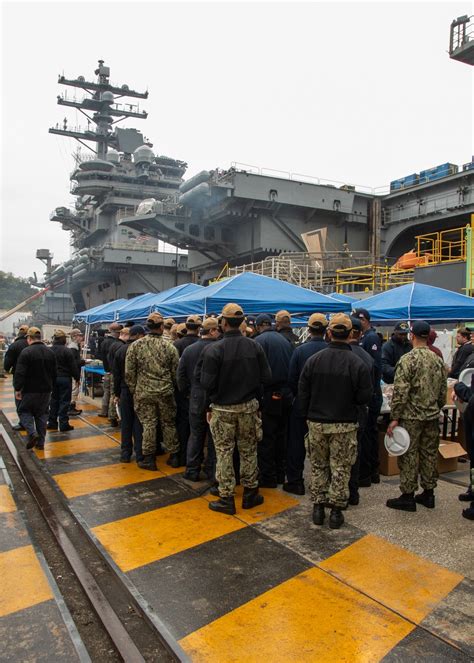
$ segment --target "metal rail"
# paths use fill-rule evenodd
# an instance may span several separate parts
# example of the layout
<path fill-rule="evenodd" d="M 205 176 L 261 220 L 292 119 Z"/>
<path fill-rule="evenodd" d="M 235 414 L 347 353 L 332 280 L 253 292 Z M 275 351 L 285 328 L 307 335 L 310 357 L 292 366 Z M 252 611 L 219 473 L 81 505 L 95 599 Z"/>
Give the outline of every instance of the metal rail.
<path fill-rule="evenodd" d="M 65 557 L 68 561 L 74 574 L 121 658 L 127 663 L 145 663 L 145 660 L 111 604 L 82 560 L 74 544 L 61 524 L 60 519 L 54 507 L 45 496 L 34 475 L 19 453 L 15 444 L 4 426 L 0 423 L 0 436 L 4 442 L 28 489 L 38 506 L 41 513 Z M 151 624 L 168 656 L 175 661 L 187 660 L 185 656 L 181 656 L 180 646 L 175 643 L 170 643 L 168 638 L 159 632 L 155 624 Z M 86 536 L 88 543 L 92 543 L 81 524 L 68 508 L 69 515 L 78 526 L 80 532 Z M 134 604 L 135 609 L 150 625 L 150 620 L 131 596 L 129 602 Z M 104 561 L 115 576 L 115 572 L 104 557 Z M 95 547 L 97 554 L 102 557 L 101 552 Z M 118 578 L 124 588 L 128 591 L 122 581 Z"/>

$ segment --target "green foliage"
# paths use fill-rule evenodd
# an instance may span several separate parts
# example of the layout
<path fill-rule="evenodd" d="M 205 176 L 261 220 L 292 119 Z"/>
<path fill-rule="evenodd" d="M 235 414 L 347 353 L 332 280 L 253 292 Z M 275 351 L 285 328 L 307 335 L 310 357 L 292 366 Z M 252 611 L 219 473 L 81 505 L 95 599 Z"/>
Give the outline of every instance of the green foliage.
<path fill-rule="evenodd" d="M 15 276 L 11 273 L 0 271 L 0 309 L 8 310 L 34 294 L 38 291 L 37 288 L 32 287 L 30 281 L 27 279 Z M 39 304 L 40 300 L 34 300 L 29 308 L 30 310 Z"/>

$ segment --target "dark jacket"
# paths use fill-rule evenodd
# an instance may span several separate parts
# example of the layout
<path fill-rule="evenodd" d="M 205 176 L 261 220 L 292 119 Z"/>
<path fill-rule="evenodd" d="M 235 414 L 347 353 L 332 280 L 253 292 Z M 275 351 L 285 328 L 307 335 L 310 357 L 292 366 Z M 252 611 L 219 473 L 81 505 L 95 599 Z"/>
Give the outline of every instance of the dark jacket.
<path fill-rule="evenodd" d="M 200 340 L 199 336 L 193 334 L 191 335 L 186 335 L 182 338 L 178 339 L 174 341 L 174 345 L 178 351 L 180 358 L 184 352 L 186 348 Z"/>
<path fill-rule="evenodd" d="M 272 373 L 272 381 L 266 388 L 274 390 L 287 386 L 289 369 L 291 357 L 293 353 L 294 346 L 286 340 L 286 338 L 273 329 L 267 329 L 258 335 L 255 340 L 263 349 Z"/>
<path fill-rule="evenodd" d="M 23 394 L 28 393 L 50 393 L 56 380 L 57 375 L 56 360 L 55 353 L 41 342 L 36 342 L 23 350 L 17 362 L 13 381 L 15 391 L 21 391 Z"/>
<path fill-rule="evenodd" d="M 189 396 L 189 410 L 191 414 L 201 414 L 205 412 L 209 404 L 206 391 L 200 382 L 203 355 L 212 344 L 218 341 L 210 337 L 206 337 L 186 348 L 179 362 L 177 374 L 177 382 L 179 391 Z"/>
<path fill-rule="evenodd" d="M 126 342 L 120 339 L 114 339 L 113 343 L 110 343 L 108 347 L 107 358 L 108 364 L 110 368 L 110 372 L 113 373 L 114 360 L 116 352 L 121 348 L 126 345 Z"/>
<path fill-rule="evenodd" d="M 373 358 L 369 354 L 369 353 L 359 346 L 357 341 L 349 343 L 352 351 L 359 357 L 363 360 L 370 372 L 372 384 L 375 385 L 375 366 Z"/>
<path fill-rule="evenodd" d="M 374 360 L 374 367 L 377 381 L 380 381 L 382 370 L 382 363 L 381 342 L 380 338 L 373 327 L 370 327 L 367 331 L 362 334 L 359 341 L 359 345 L 367 352 L 369 353 Z"/>
<path fill-rule="evenodd" d="M 295 348 L 290 361 L 288 380 L 288 384 L 294 396 L 296 396 L 298 391 L 298 384 L 301 373 L 306 362 L 309 358 L 318 352 L 328 347 L 328 343 L 321 337 L 310 337 L 307 341 Z"/>
<path fill-rule="evenodd" d="M 295 334 L 291 328 L 292 327 L 285 327 L 287 328 L 282 328 L 278 330 L 277 330 L 279 334 L 285 338 L 294 346 L 298 345 L 299 343 L 299 337 Z"/>
<path fill-rule="evenodd" d="M 51 348 L 56 358 L 57 370 L 57 377 L 62 377 L 73 378 L 76 380 L 80 380 L 80 369 L 75 360 L 72 351 L 64 345 L 53 340 Z"/>
<path fill-rule="evenodd" d="M 85 360 L 81 357 L 81 353 L 76 344 L 71 344 L 67 347 L 72 353 L 75 361 L 79 369 L 80 370 L 85 364 Z"/>
<path fill-rule="evenodd" d="M 396 365 L 401 357 L 412 350 L 412 344 L 407 340 L 401 344 L 395 340 L 393 334 L 391 339 L 384 344 L 381 351 L 382 353 L 381 357 L 382 367 L 382 378 L 386 384 L 392 384 L 394 381 Z"/>
<path fill-rule="evenodd" d="M 331 342 L 326 349 L 319 352 L 308 359 L 303 369 L 300 379 L 298 389 L 299 400 L 302 412 L 307 419 L 322 423 L 358 423 L 358 406 L 367 405 L 372 395 L 373 389 L 370 373 L 364 361 L 351 351 L 351 347 L 346 343 Z"/>
<path fill-rule="evenodd" d="M 448 377 L 458 379 L 463 365 L 471 354 L 474 353 L 474 347 L 471 342 L 467 342 L 458 348 L 454 355 L 451 370 L 449 373 Z"/>
<path fill-rule="evenodd" d="M 24 348 L 28 347 L 28 344 L 26 336 L 20 334 L 10 346 L 5 354 L 4 359 L 4 367 L 5 371 L 15 373 L 16 365 L 20 354 Z"/>
<path fill-rule="evenodd" d="M 262 385 L 269 385 L 272 380 L 271 370 L 269 366 L 262 347 L 252 339 L 242 336 L 239 330 L 233 330 L 225 333 L 223 339 L 215 342 L 204 352 L 203 361 L 200 377 L 200 383 L 206 390 L 211 402 L 221 405 L 238 404 L 247 402 L 255 398 L 260 399 Z"/>
<path fill-rule="evenodd" d="M 115 337 L 110 335 L 104 338 L 100 346 L 99 352 L 101 361 L 102 359 L 104 369 L 106 373 L 110 373 L 112 369 L 109 363 L 108 356 L 109 351 L 112 344 L 119 339 Z"/>
<path fill-rule="evenodd" d="M 178 389 L 184 396 L 189 396 L 193 382 L 195 382 L 194 373 L 197 364 L 203 350 L 210 343 L 214 342 L 214 339 L 210 338 L 200 338 L 197 342 L 193 343 L 184 349 L 179 362 L 177 372 L 177 383 Z"/>
<path fill-rule="evenodd" d="M 112 368 L 114 391 L 114 396 L 120 397 L 122 389 L 128 389 L 125 380 L 125 369 L 126 353 L 128 349 L 133 341 L 125 342 L 121 342 L 121 344 L 116 350 L 114 354 Z"/>

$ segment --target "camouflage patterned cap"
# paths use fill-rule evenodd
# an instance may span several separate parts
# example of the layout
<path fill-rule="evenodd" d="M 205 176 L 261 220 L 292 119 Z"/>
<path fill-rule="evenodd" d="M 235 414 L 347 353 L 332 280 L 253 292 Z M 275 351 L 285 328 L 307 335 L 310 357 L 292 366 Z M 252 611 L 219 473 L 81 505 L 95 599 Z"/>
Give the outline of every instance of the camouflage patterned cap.
<path fill-rule="evenodd" d="M 341 313 L 337 313 L 330 317 L 329 325 L 329 329 L 336 332 L 349 331 L 352 329 L 352 322 L 350 317 L 345 314 Z"/>
<path fill-rule="evenodd" d="M 163 323 L 165 328 L 170 329 L 175 324 L 176 324 L 174 319 L 170 317 L 164 319 L 164 323 Z"/>
<path fill-rule="evenodd" d="M 163 322 L 163 318 L 161 314 L 158 310 L 148 315 L 147 322 L 153 322 L 151 323 L 159 324 Z"/>
<path fill-rule="evenodd" d="M 55 331 L 54 329 L 53 337 L 56 338 L 65 338 L 67 335 L 65 331 L 61 329 L 56 329 Z"/>
<path fill-rule="evenodd" d="M 35 327 L 31 327 L 27 329 L 27 336 L 32 337 L 40 337 L 41 335 L 41 331 L 39 328 Z"/>
<path fill-rule="evenodd" d="M 287 318 L 288 322 L 291 322 L 291 315 L 288 311 L 284 310 L 281 310 L 276 313 L 275 317 L 275 321 L 278 322 L 282 322 L 286 320 Z"/>
<path fill-rule="evenodd" d="M 323 327 L 327 327 L 328 321 L 325 315 L 321 313 L 313 313 L 310 317 L 308 321 L 308 326 L 317 329 Z"/>
<path fill-rule="evenodd" d="M 208 317 L 210 318 L 206 318 L 202 324 L 202 330 L 206 330 L 207 331 L 218 328 L 218 322 L 216 318 Z"/>
<path fill-rule="evenodd" d="M 241 306 L 237 304 L 233 303 L 227 303 L 223 308 L 221 314 L 223 318 L 238 319 L 244 317 L 244 313 Z"/>
<path fill-rule="evenodd" d="M 25 325 L 21 325 L 18 330 L 19 333 L 27 333 L 28 329 L 29 329 L 28 325 L 24 324 Z"/>
<path fill-rule="evenodd" d="M 176 333 L 182 336 L 184 336 L 186 333 L 186 325 L 185 323 L 181 323 L 177 325 L 176 329 Z"/>

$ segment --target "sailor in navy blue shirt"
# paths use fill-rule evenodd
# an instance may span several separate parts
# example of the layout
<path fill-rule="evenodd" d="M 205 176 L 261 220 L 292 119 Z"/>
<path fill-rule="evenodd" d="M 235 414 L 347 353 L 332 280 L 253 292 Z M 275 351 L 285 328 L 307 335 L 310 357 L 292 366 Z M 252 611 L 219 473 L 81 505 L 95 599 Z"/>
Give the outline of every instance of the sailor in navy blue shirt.
<path fill-rule="evenodd" d="M 286 469 L 287 481 L 282 488 L 287 492 L 299 495 L 305 495 L 305 490 L 303 478 L 304 463 L 306 454 L 304 440 L 305 436 L 308 431 L 306 419 L 300 410 L 298 400 L 298 384 L 302 370 L 307 360 L 316 353 L 328 347 L 324 337 L 328 321 L 322 313 L 314 313 L 309 317 L 308 325 L 310 337 L 306 342 L 298 346 L 294 351 L 290 361 L 288 383 L 294 397 L 289 423 L 287 454 L 287 465 Z"/>
<path fill-rule="evenodd" d="M 261 487 L 276 488 L 278 483 L 283 484 L 285 480 L 285 469 L 288 421 L 292 398 L 288 383 L 290 360 L 294 350 L 294 346 L 272 326 L 271 316 L 262 313 L 256 320 L 256 324 L 259 335 L 254 339 L 263 349 L 272 373 L 272 382 L 264 387 L 261 412 L 262 412 L 263 438 L 258 447 L 259 484 Z"/>
<path fill-rule="evenodd" d="M 378 435 L 377 422 L 383 400 L 380 382 L 382 371 L 382 363 L 381 340 L 370 321 L 370 314 L 365 308 L 357 308 L 352 315 L 360 320 L 362 328 L 362 334 L 358 343 L 374 359 L 374 391 L 368 407 L 367 423 L 362 437 L 361 446 L 359 478 L 359 487 L 370 487 L 371 483 L 380 483 L 379 470 Z"/>

